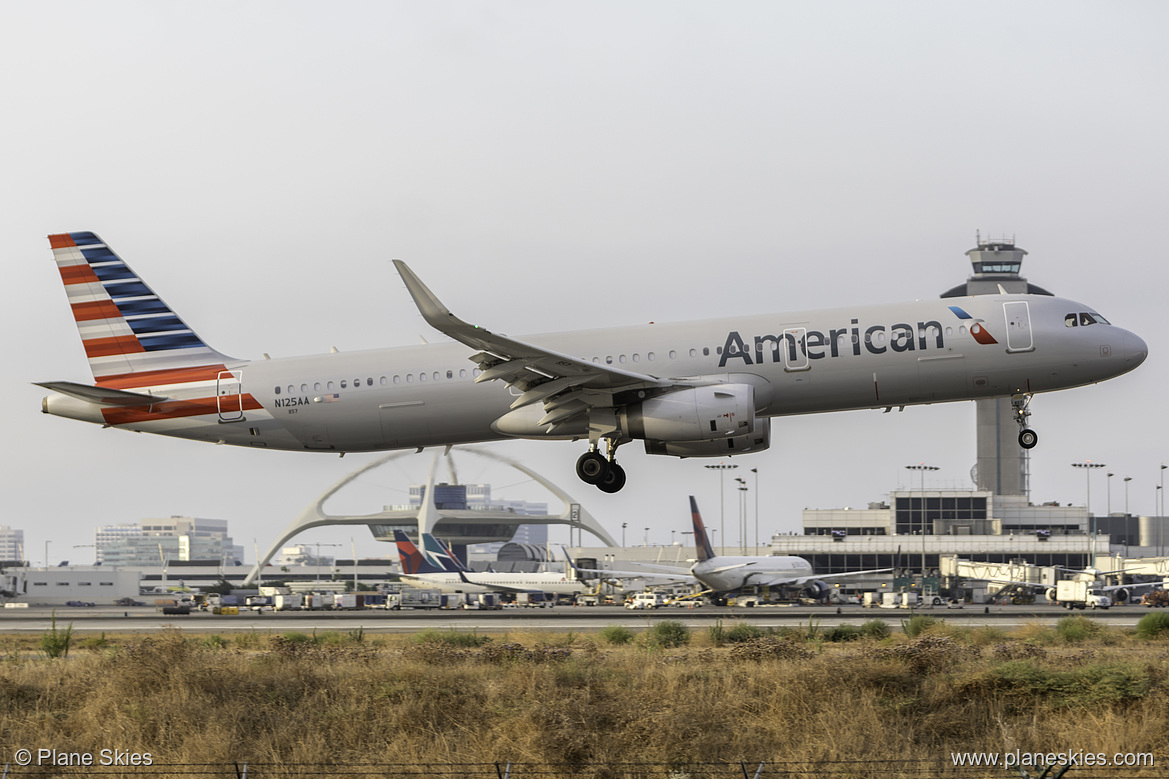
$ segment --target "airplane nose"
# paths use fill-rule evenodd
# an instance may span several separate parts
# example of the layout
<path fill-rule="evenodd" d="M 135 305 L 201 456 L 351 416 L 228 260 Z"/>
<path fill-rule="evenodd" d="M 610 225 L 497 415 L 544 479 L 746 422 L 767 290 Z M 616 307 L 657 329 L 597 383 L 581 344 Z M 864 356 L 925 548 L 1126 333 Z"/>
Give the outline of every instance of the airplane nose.
<path fill-rule="evenodd" d="M 1148 354 L 1148 347 L 1144 340 L 1134 333 L 1121 329 L 1110 340 L 1111 358 L 1120 360 L 1123 365 L 1122 372 L 1127 372 L 1134 369 L 1144 362 Z"/>
<path fill-rule="evenodd" d="M 1131 363 L 1131 367 L 1135 368 L 1145 361 L 1148 354 L 1148 347 L 1144 340 L 1135 334 L 1129 331 L 1125 331 L 1124 346 L 1124 352 L 1123 356 L 1126 361 Z"/>

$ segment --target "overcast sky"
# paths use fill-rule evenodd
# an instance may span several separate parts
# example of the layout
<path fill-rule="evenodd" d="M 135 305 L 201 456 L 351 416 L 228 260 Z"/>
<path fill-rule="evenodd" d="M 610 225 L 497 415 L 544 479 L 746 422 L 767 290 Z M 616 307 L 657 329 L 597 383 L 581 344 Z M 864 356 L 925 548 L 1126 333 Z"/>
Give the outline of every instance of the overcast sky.
<path fill-rule="evenodd" d="M 1086 477 L 1068 463 L 1091 458 L 1113 470 L 1112 509 L 1123 509 L 1123 475 L 1131 475 L 1130 509 L 1151 514 L 1166 443 L 1166 253 L 1169 6 L 1162 3 L 1004 2 L 305 3 L 282 2 L 0 3 L 0 233 L 10 301 L 1 310 L 9 347 L 4 372 L 3 523 L 24 529 L 28 557 L 90 562 L 95 526 L 175 514 L 229 519 L 237 544 L 265 546 L 318 492 L 373 457 L 249 451 L 110 430 L 40 414 L 41 380 L 92 381 L 45 236 L 64 231 L 96 231 L 213 346 L 251 359 L 439 340 L 421 320 L 389 260 L 401 257 L 462 317 L 510 334 L 931 298 L 966 280 L 975 234 L 1013 237 L 1029 252 L 1023 270 L 1031 282 L 1090 306 L 1148 341 L 1150 357 L 1136 372 L 1100 385 L 1035 398 L 1032 421 L 1042 440 L 1032 455 L 1032 500 L 1084 503 Z M 736 459 L 741 471 L 758 468 L 763 531 L 796 532 L 803 507 L 862 507 L 918 480 L 903 466 L 923 461 L 940 467 L 925 486 L 966 488 L 975 459 L 972 403 L 776 419 L 771 451 Z M 630 486 L 612 497 L 578 483 L 571 468 L 583 444 L 508 442 L 495 446 L 565 484 L 615 536 L 627 522 L 630 542 L 666 543 L 689 526 L 686 494 L 695 493 L 709 518 L 718 518 L 719 482 L 703 461 L 646 456 L 637 443 L 621 450 Z M 407 482 L 423 478 L 430 454 L 365 479 L 347 501 L 359 512 L 402 501 Z M 499 497 L 545 498 L 514 471 L 490 473 L 468 462 L 460 476 L 493 480 Z M 363 528 L 306 533 L 305 540 L 359 545 L 360 554 L 388 554 Z M 1105 476 L 1096 472 L 1091 508 L 1105 512 Z"/>

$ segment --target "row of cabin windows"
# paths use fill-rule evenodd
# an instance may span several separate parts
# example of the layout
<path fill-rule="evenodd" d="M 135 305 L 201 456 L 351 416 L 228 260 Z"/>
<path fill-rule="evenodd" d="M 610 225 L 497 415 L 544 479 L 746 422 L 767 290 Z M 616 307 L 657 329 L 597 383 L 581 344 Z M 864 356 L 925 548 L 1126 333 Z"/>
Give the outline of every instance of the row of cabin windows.
<path fill-rule="evenodd" d="M 313 391 L 344 389 L 352 388 L 357 389 L 363 386 L 370 387 L 375 386 L 375 379 L 370 376 L 364 379 L 358 378 L 353 380 L 352 384 L 347 380 L 320 382 L 314 382 L 311 386 Z M 417 379 L 421 383 L 429 380 L 440 381 L 444 377 L 449 380 L 455 378 L 455 371 L 448 370 L 444 372 L 436 371 L 431 374 L 419 373 Z M 395 375 L 391 377 L 381 376 L 377 381 L 378 385 L 383 386 L 403 383 L 403 375 Z M 274 389 L 274 394 L 279 395 L 286 390 L 288 394 L 296 394 L 297 386 L 291 384 L 284 388 L 277 385 Z M 461 380 L 469 376 L 476 377 L 482 372 L 478 369 L 471 370 L 459 369 L 458 376 Z M 310 384 L 303 383 L 298 386 L 301 394 L 309 392 Z M 412 383 L 416 380 L 414 374 L 407 374 L 404 378 L 405 383 Z"/>
<path fill-rule="evenodd" d="M 636 363 L 641 362 L 642 357 L 639 352 L 628 356 L 623 353 L 615 357 L 609 354 L 603 358 L 598 356 L 592 358 L 592 363 L 612 365 L 615 361 L 622 365 L 629 361 Z M 382 376 L 378 380 L 378 384 L 384 386 L 389 384 L 414 383 L 415 374 L 407 375 Z M 416 380 L 423 383 L 429 380 L 440 381 L 444 376 L 448 380 L 455 379 L 455 371 L 449 370 L 444 372 L 436 371 L 431 374 L 419 373 Z M 312 386 L 312 391 L 333 390 L 338 388 L 335 381 L 315 382 Z M 364 382 L 365 386 L 374 387 L 375 380 L 370 376 L 365 379 L 354 379 L 351 386 L 355 389 L 360 388 Z M 461 368 L 458 372 L 458 378 L 476 377 L 482 372 L 478 369 L 470 371 Z M 837 340 L 842 346 L 850 340 L 855 343 L 859 340 L 858 334 L 847 335 L 842 333 Z M 936 328 L 918 329 L 918 337 L 937 336 Z M 888 334 L 882 331 L 876 334 L 876 341 L 883 344 Z M 308 393 L 310 384 L 302 382 L 299 389 L 301 393 Z M 656 361 L 656 353 L 648 352 L 645 356 L 646 361 Z M 689 357 L 696 358 L 700 350 L 692 347 L 689 351 Z M 287 385 L 287 394 L 295 394 L 297 390 L 296 385 Z M 712 350 L 708 347 L 702 347 L 701 352 L 702 356 L 710 356 Z M 339 389 L 346 389 L 350 386 L 348 380 L 340 380 Z M 672 360 L 677 359 L 677 350 L 670 350 L 667 357 Z M 952 335 L 955 330 L 951 327 L 945 327 L 945 335 Z M 958 326 L 957 331 L 964 335 L 968 329 L 964 326 Z M 724 349 L 720 346 L 713 349 L 716 354 L 721 355 Z M 1097 319 L 1084 323 L 1104 322 L 1103 318 L 1096 315 Z M 872 342 L 873 336 L 866 332 L 865 337 L 866 342 Z M 274 388 L 275 394 L 280 395 L 283 390 L 278 386 Z M 1087 313 L 1080 316 L 1091 318 Z"/>
<path fill-rule="evenodd" d="M 382 376 L 377 380 L 377 384 L 383 386 L 394 384 L 432 381 L 451 380 L 455 378 L 455 371 L 449 370 L 444 372 L 436 371 L 431 374 L 422 373 L 418 374 L 395 375 L 391 377 Z M 321 382 L 314 382 L 311 386 L 313 391 L 346 389 L 352 386 L 355 390 L 363 386 L 371 387 L 375 385 L 375 379 L 371 377 L 354 379 L 350 385 L 348 380 Z M 460 379 L 480 376 L 481 370 L 476 368 L 472 370 L 460 369 L 457 373 Z M 629 357 L 623 354 L 617 356 L 616 360 L 623 365 L 629 358 L 633 363 L 641 362 L 641 354 L 635 353 Z M 297 386 L 290 384 L 285 388 L 278 386 L 274 388 L 274 394 L 279 395 L 285 392 L 294 395 L 297 391 Z M 310 392 L 310 384 L 303 383 L 299 385 L 300 393 Z M 657 358 L 655 353 L 651 352 L 646 355 L 646 360 L 653 361 Z M 603 361 L 607 364 L 613 364 L 614 356 L 606 356 Z M 677 352 L 672 349 L 669 353 L 669 359 L 677 359 Z M 599 365 L 602 361 L 602 357 L 593 357 L 592 362 Z M 702 348 L 702 354 L 709 357 L 710 347 Z M 698 349 L 690 349 L 690 357 L 697 357 Z M 722 350 L 720 346 L 715 351 L 720 354 Z"/>

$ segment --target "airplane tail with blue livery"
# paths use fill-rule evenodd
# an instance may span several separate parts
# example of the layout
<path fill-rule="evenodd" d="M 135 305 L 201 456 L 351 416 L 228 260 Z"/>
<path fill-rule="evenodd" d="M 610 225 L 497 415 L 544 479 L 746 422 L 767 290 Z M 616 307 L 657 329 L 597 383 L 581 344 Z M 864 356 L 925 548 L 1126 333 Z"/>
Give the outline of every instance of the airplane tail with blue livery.
<path fill-rule="evenodd" d="M 404 574 L 423 574 L 464 572 L 467 570 L 445 546 L 430 534 L 422 534 L 422 550 L 403 532 L 396 529 L 394 537 L 399 553 L 401 567 Z"/>
<path fill-rule="evenodd" d="M 211 347 L 94 232 L 73 232 L 48 236 L 95 384 L 60 381 L 36 383 L 66 397 L 45 399 L 44 412 L 115 426 L 146 422 L 169 422 L 213 414 L 226 421 L 242 417 L 246 410 L 261 408 L 255 400 L 242 392 L 240 382 L 245 361 L 227 356 Z"/>

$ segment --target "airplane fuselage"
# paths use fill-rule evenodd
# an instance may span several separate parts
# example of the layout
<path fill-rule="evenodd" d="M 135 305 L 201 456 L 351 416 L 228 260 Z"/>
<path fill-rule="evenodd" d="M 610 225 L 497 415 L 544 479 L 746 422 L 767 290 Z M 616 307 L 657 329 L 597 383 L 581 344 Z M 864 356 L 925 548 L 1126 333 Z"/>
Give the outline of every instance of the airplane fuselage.
<path fill-rule="evenodd" d="M 1000 294 L 772 315 L 738 316 L 700 322 L 648 325 L 530 336 L 528 342 L 593 363 L 667 379 L 698 379 L 753 386 L 755 413 L 759 418 L 856 409 L 879 408 L 1044 392 L 1095 383 L 1130 371 L 1143 361 L 1147 349 L 1139 337 L 1114 325 L 1069 326 L 1067 319 L 1095 309 L 1060 297 Z M 587 417 L 548 433 L 535 404 L 531 418 L 499 424 L 520 393 L 498 382 L 477 383 L 469 347 L 454 342 L 258 361 L 236 361 L 208 367 L 98 378 L 98 386 L 166 397 L 150 407 L 107 407 L 64 395 L 52 394 L 42 403 L 44 412 L 125 429 L 228 444 L 272 449 L 358 452 L 480 442 L 514 437 L 571 438 L 588 436 Z"/>
<path fill-rule="evenodd" d="M 751 587 L 766 586 L 780 586 L 813 576 L 813 568 L 807 560 L 793 556 L 719 556 L 695 564 L 691 569 L 691 574 L 707 589 L 717 592 L 732 592 Z"/>
<path fill-rule="evenodd" d="M 401 580 L 415 586 L 436 588 L 449 593 L 471 593 L 536 591 L 568 596 L 585 592 L 583 582 L 570 580 L 562 574 L 550 573 L 466 573 L 463 577 L 456 573 L 400 574 Z"/>

